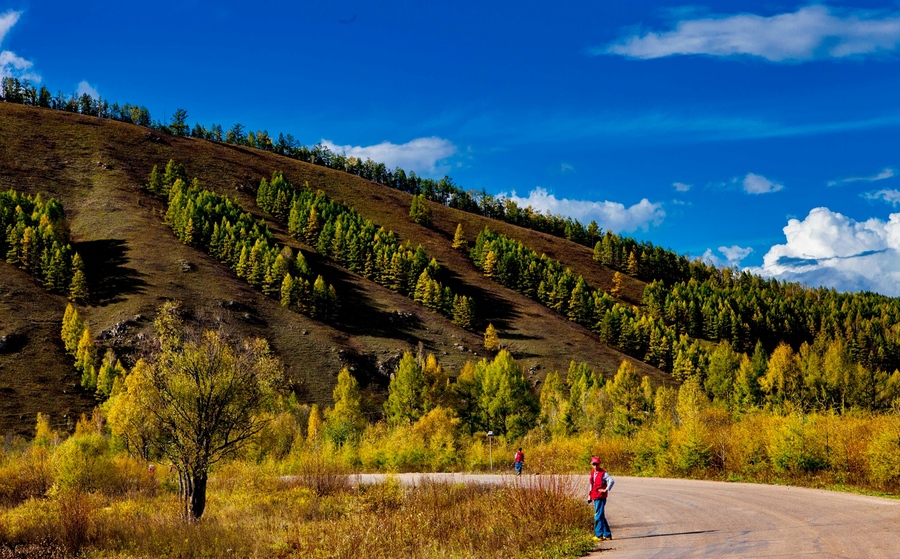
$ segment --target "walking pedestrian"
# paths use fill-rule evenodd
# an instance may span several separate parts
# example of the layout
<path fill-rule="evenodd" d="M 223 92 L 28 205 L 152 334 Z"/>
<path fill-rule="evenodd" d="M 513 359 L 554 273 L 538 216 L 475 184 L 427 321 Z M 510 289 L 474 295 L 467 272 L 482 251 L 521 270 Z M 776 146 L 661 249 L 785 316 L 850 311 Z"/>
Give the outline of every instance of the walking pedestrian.
<path fill-rule="evenodd" d="M 514 465 L 515 471 L 517 476 L 521 475 L 524 463 L 524 454 L 521 446 L 516 453 L 514 459 Z"/>
<path fill-rule="evenodd" d="M 594 540 L 599 542 L 612 539 L 610 527 L 606 518 L 605 509 L 608 495 L 614 484 L 612 477 L 601 466 L 599 456 L 593 456 L 591 459 L 592 470 L 590 476 L 590 485 L 589 502 L 593 503 L 594 511 Z"/>

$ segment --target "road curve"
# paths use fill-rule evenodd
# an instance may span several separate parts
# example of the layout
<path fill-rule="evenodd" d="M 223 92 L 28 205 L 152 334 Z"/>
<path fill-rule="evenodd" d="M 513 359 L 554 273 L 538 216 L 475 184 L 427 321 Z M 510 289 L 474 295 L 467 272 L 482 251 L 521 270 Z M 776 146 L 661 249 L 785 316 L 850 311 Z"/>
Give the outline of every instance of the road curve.
<path fill-rule="evenodd" d="M 607 507 L 607 513 L 615 540 L 601 543 L 591 557 L 606 559 L 765 558 L 807 557 L 811 558 L 894 559 L 900 557 L 900 501 L 821 490 L 781 486 L 670 479 L 617 477 Z M 513 478 L 507 476 L 432 474 L 404 474 L 399 477 L 405 483 L 412 483 L 423 476 L 444 481 L 490 483 L 509 483 Z M 384 477 L 363 475 L 359 478 L 364 484 Z"/>

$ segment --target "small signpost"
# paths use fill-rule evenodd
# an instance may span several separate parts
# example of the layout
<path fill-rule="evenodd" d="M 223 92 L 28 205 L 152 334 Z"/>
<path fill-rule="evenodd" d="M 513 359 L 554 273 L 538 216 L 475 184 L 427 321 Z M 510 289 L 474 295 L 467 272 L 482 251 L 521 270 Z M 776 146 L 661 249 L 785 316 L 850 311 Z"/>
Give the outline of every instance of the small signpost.
<path fill-rule="evenodd" d="M 490 464 L 490 468 L 491 472 L 493 471 L 492 450 L 492 439 L 494 435 L 493 431 L 488 431 L 486 434 L 489 440 L 489 448 Z"/>

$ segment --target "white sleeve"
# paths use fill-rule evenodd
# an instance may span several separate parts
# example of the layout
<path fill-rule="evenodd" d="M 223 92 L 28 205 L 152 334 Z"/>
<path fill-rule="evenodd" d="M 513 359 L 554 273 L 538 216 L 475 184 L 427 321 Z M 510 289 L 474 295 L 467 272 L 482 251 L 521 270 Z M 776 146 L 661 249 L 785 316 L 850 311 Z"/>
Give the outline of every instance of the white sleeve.
<path fill-rule="evenodd" d="M 604 479 L 606 482 L 606 489 L 607 491 L 611 490 L 614 484 L 615 483 L 613 478 L 607 472 L 605 473 L 604 474 Z"/>

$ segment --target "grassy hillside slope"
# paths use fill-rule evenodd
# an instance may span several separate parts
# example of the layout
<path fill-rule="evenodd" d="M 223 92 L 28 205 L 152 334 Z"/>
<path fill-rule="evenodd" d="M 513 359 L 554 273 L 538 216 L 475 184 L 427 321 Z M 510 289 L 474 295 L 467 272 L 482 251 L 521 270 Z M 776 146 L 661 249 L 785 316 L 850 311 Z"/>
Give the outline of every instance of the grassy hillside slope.
<path fill-rule="evenodd" d="M 343 309 L 339 323 L 332 326 L 287 310 L 254 290 L 213 259 L 178 242 L 162 220 L 164 204 L 142 190 L 151 168 L 172 159 L 185 164 L 189 177 L 198 176 L 204 187 L 232 197 L 245 209 L 264 219 L 254 200 L 260 179 L 279 169 L 296 185 L 305 181 L 415 244 L 419 244 L 446 269 L 447 282 L 455 291 L 475 297 L 480 315 L 500 329 L 501 339 L 526 369 L 534 367 L 533 380 L 537 386 L 547 371 L 566 369 L 570 360 L 585 361 L 610 377 L 624 358 L 634 361 L 600 343 L 595 335 L 538 304 L 483 277 L 466 256 L 449 246 L 458 222 L 472 241 L 485 224 L 571 266 L 594 286 L 610 289 L 613 272 L 594 263 L 589 249 L 558 238 L 433 204 L 433 226 L 426 229 L 409 221 L 409 195 L 351 175 L 253 149 L 166 135 L 130 124 L 0 102 L 0 188 L 59 198 L 67 210 L 74 244 L 85 260 L 93 300 L 80 311 L 103 347 L 112 347 L 131 364 L 144 348 L 141 339 L 151 332 L 156 309 L 165 299 L 179 299 L 198 316 L 217 317 L 235 334 L 266 337 L 282 358 L 301 400 L 329 404 L 336 374 L 348 364 L 367 390 L 370 410 L 378 410 L 392 362 L 400 352 L 420 347 L 435 354 L 454 375 L 465 361 L 485 357 L 480 334 L 468 332 L 406 298 L 334 265 L 291 238 L 275 221 L 267 220 L 281 242 L 303 251 L 312 266 L 337 288 Z M 4 262 L 0 266 L 0 336 L 10 335 L 10 342 L 0 353 L 0 432 L 28 432 L 38 411 L 49 413 L 54 424 L 62 426 L 94 405 L 94 398 L 75 387 L 77 379 L 58 337 L 65 299 L 47 294 L 32 278 Z M 638 302 L 643 285 L 632 279 L 625 287 L 625 299 Z M 661 383 L 668 377 L 643 363 L 635 362 L 642 373 Z"/>

